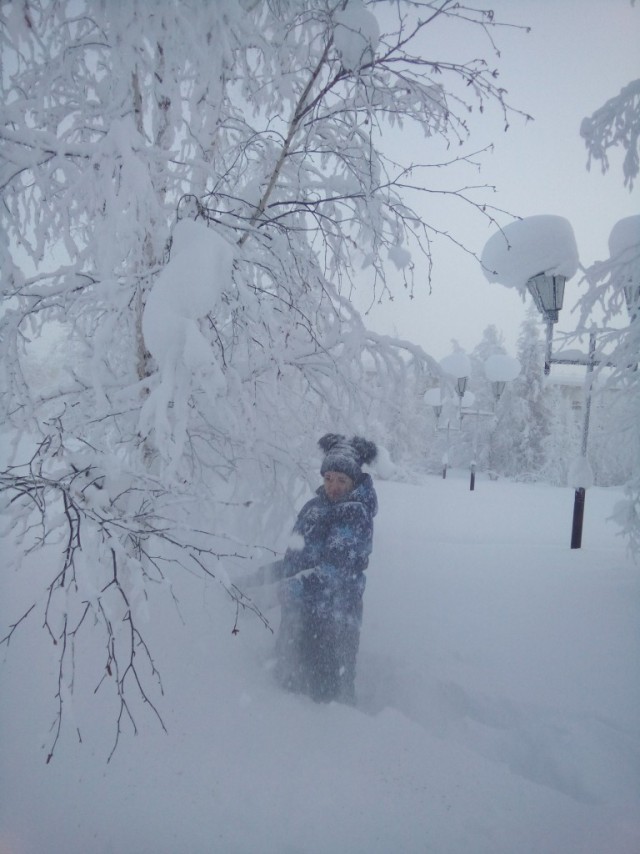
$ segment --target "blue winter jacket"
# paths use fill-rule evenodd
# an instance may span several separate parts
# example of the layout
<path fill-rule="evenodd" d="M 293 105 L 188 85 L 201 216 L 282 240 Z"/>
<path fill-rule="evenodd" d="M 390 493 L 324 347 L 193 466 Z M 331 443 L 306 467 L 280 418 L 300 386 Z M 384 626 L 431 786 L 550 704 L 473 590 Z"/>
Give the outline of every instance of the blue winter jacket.
<path fill-rule="evenodd" d="M 289 548 L 283 559 L 265 567 L 267 580 L 283 580 L 280 592 L 281 602 L 286 605 L 299 601 L 311 606 L 318 612 L 328 611 L 352 614 L 358 611 L 365 585 L 364 573 L 372 550 L 373 520 L 378 508 L 376 493 L 370 475 L 364 474 L 355 489 L 335 502 L 329 500 L 322 485 L 317 491 L 315 496 L 302 507 L 292 532 L 301 536 L 304 544 L 301 549 Z"/>

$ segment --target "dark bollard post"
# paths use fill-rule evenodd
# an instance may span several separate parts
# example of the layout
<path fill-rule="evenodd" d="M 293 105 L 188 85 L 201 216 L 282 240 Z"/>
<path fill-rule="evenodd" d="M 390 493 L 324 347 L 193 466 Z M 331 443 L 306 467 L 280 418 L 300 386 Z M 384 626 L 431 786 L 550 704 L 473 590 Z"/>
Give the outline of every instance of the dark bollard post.
<path fill-rule="evenodd" d="M 475 487 L 475 464 L 471 464 L 470 485 L 470 491 L 474 491 Z"/>
<path fill-rule="evenodd" d="M 590 341 L 584 392 L 585 404 L 581 452 L 583 463 L 587 465 L 587 453 L 592 397 L 592 389 L 593 373 L 596 362 L 595 356 L 596 348 L 596 337 L 593 331 L 590 335 Z M 575 492 L 571 545 L 571 549 L 577 549 L 581 548 L 586 488 L 578 487 Z"/>
<path fill-rule="evenodd" d="M 581 487 L 575 490 L 572 532 L 571 543 L 571 549 L 577 549 L 581 548 L 584 512 L 585 498 L 586 492 L 585 488 Z"/>
<path fill-rule="evenodd" d="M 442 474 L 442 478 L 445 479 L 446 479 L 447 471 L 447 466 L 446 462 L 443 466 Z"/>

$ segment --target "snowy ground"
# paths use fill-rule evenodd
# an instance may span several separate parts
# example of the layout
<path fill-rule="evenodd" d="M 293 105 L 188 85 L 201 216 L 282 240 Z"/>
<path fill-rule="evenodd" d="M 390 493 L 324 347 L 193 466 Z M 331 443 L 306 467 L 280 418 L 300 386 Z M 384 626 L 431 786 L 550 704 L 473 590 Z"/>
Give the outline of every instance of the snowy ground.
<path fill-rule="evenodd" d="M 77 697 L 74 711 L 84 739 L 80 745 L 69 725 L 51 764 L 45 762 L 54 711 L 51 654 L 38 633 L 16 637 L 0 670 L 0 853 L 9 854 L 396 854 L 637 854 L 640 847 L 640 569 L 630 562 L 612 524 L 605 521 L 619 493 L 615 490 L 588 491 L 583 550 L 569 550 L 572 490 L 478 479 L 472 494 L 466 475 L 453 473 L 445 481 L 433 476 L 420 485 L 379 482 L 380 510 L 366 596 L 359 671 L 359 707 L 325 706 L 279 692 L 271 683 L 269 665 L 272 637 L 255 619 L 243 618 L 238 636 L 230 635 L 233 615 L 215 585 L 190 581 L 179 594 L 189 624 L 183 625 L 172 609 L 153 613 L 150 625 L 166 687 L 162 707 L 169 734 L 164 734 L 149 716 L 140 735 L 124 738 L 109 765 L 105 762 L 113 741 L 113 710 L 93 695 Z M 1 621 L 6 626 L 16 594 L 16 579 L 0 578 Z"/>

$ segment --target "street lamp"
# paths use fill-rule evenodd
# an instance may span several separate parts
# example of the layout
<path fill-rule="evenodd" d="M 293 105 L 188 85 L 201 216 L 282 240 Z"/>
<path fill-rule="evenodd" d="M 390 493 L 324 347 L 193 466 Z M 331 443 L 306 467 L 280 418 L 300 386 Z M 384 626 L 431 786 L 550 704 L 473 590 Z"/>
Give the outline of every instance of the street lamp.
<path fill-rule="evenodd" d="M 460 428 L 462 421 L 462 407 L 469 376 L 471 372 L 471 362 L 464 352 L 458 351 L 444 358 L 439 362 L 442 369 L 450 378 L 455 379 L 455 388 L 458 399 L 458 421 Z M 448 464 L 449 438 L 449 433 L 450 425 L 448 421 L 447 426 L 447 450 L 446 461 L 443 467 L 443 478 L 446 478 L 446 468 Z"/>
<path fill-rule="evenodd" d="M 588 439 L 591 409 L 592 375 L 597 361 L 595 357 L 596 345 L 595 332 L 590 333 L 588 355 L 586 359 L 581 356 L 568 358 L 560 356 L 554 356 L 552 350 L 553 326 L 558 321 L 559 313 L 563 305 L 566 276 L 538 273 L 527 280 L 526 285 L 546 323 L 546 340 L 544 374 L 549 376 L 551 364 L 561 364 L 584 365 L 587 369 L 584 388 L 584 415 L 582 435 L 580 463 L 576 470 L 580 472 L 579 482 L 574 485 L 574 503 L 572 523 L 571 549 L 581 548 L 586 492 L 586 482 L 591 480 L 589 464 L 587 458 Z"/>
<path fill-rule="evenodd" d="M 579 266 L 577 246 L 571 225 L 564 217 L 543 215 L 526 218 L 508 225 L 489 239 L 482 253 L 482 261 L 486 279 L 514 288 L 521 293 L 528 290 L 546 322 L 546 346 L 544 372 L 549 375 L 551 362 L 564 361 L 553 357 L 552 352 L 553 325 L 558 321 L 559 312 L 562 308 L 566 281 L 574 275 Z M 571 548 L 580 548 L 584 502 L 584 481 L 576 490 Z M 587 431 L 590 408 L 591 371 L 593 367 L 595 344 L 590 350 L 589 361 L 583 364 L 590 364 L 585 385 L 586 406 L 585 431 Z M 587 470 L 586 453 L 586 440 L 583 432 L 583 471 Z"/>
<path fill-rule="evenodd" d="M 440 365 L 444 373 L 455 381 L 455 391 L 458 398 L 458 422 L 461 427 L 463 415 L 476 414 L 473 447 L 473 458 L 470 464 L 470 490 L 474 491 L 478 435 L 478 423 L 480 416 L 495 416 L 495 412 L 481 412 L 479 406 L 474 409 L 475 395 L 466 389 L 471 371 L 471 361 L 463 352 L 459 351 L 441 360 Z M 520 372 L 520 362 L 500 353 L 488 358 L 484 364 L 485 374 L 491 385 L 496 405 L 504 390 L 506 383 L 516 378 Z M 443 409 L 444 400 L 440 388 L 432 388 L 425 393 L 423 400 L 434 408 L 437 422 Z M 447 448 L 444 456 L 442 478 L 446 478 L 449 450 L 450 419 L 447 419 Z"/>
<path fill-rule="evenodd" d="M 462 418 L 462 406 L 469 375 L 471 371 L 471 362 L 464 352 L 459 351 L 448 356 L 441 360 L 440 365 L 444 373 L 455 380 L 455 389 L 458 399 L 458 422 L 460 425 Z M 424 401 L 433 407 L 437 422 L 440 417 L 445 401 L 439 388 L 428 389 L 424 396 Z M 449 460 L 450 434 L 450 425 L 451 421 L 449 407 L 447 407 L 447 442 L 446 449 L 442 459 L 442 478 L 446 479 Z"/>
<path fill-rule="evenodd" d="M 424 395 L 424 402 L 433 407 L 436 421 L 436 430 L 443 408 L 443 400 L 440 388 L 429 388 Z M 443 466 L 442 473 L 443 480 L 446 478 L 448 463 L 449 441 L 449 421 L 447 421 L 447 444 L 445 453 L 443 454 L 442 463 Z"/>
<path fill-rule="evenodd" d="M 494 354 L 486 359 L 484 365 L 484 371 L 487 378 L 491 383 L 492 390 L 496 404 L 498 403 L 503 393 L 507 383 L 516 379 L 519 375 L 521 371 L 521 366 L 519 361 L 503 354 Z"/>
<path fill-rule="evenodd" d="M 460 350 L 442 359 L 440 365 L 445 374 L 455 380 L 455 387 L 459 402 L 459 411 L 461 415 L 462 400 L 464 396 L 471 371 L 471 363 L 469 357 Z"/>
<path fill-rule="evenodd" d="M 547 376 L 550 372 L 553 326 L 558 321 L 559 313 L 563 305 L 565 285 L 567 277 L 563 275 L 554 275 L 541 272 L 528 279 L 526 284 L 536 306 L 546 321 L 546 342 L 544 372 Z"/>
<path fill-rule="evenodd" d="M 571 224 L 561 216 L 543 215 L 524 218 L 506 226 L 490 238 L 483 249 L 481 260 L 485 277 L 488 281 L 497 282 L 522 294 L 528 290 L 547 324 L 547 337 L 544 372 L 549 375 L 551 363 L 582 365 L 587 368 L 584 387 L 585 401 L 581 453 L 572 478 L 575 494 L 571 548 L 581 548 L 585 490 L 592 477 L 587 459 L 587 450 L 593 375 L 596 364 L 610 364 L 596 359 L 596 340 L 594 331 L 590 333 L 588 355 L 578 354 L 577 358 L 552 355 L 552 332 L 562 306 L 566 281 L 574 275 L 579 267 L 577 247 Z M 610 260 L 603 267 L 626 271 L 623 286 L 625 300 L 632 322 L 636 322 L 640 311 L 640 287 L 638 257 L 638 233 L 640 217 L 634 216 L 619 221 L 613 228 L 609 238 Z"/>

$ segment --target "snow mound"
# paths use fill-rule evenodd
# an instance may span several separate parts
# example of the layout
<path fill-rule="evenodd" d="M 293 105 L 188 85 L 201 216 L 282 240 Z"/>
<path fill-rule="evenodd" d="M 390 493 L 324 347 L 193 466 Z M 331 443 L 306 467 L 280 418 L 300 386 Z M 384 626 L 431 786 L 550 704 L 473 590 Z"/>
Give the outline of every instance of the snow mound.
<path fill-rule="evenodd" d="M 507 382 L 516 379 L 519 375 L 521 370 L 521 366 L 518 360 L 503 354 L 496 354 L 487 358 L 484 364 L 484 369 L 487 379 L 492 382 Z"/>
<path fill-rule="evenodd" d="M 528 280 L 538 274 L 561 275 L 571 278 L 577 271 L 579 260 L 573 229 L 566 218 L 550 215 L 540 215 L 527 218 L 510 224 L 490 238 L 483 249 L 481 261 L 486 279 L 524 292 Z"/>
<path fill-rule="evenodd" d="M 587 489 L 593 486 L 594 482 L 594 474 L 591 466 L 588 460 L 584 457 L 580 456 L 575 458 L 570 465 L 568 475 L 568 486 L 574 489 L 582 488 Z"/>
<path fill-rule="evenodd" d="M 471 364 L 467 355 L 462 352 L 456 352 L 444 358 L 440 361 L 440 365 L 443 371 L 447 374 L 458 379 L 470 376 L 471 370 Z"/>
<path fill-rule="evenodd" d="M 610 234 L 608 243 L 611 258 L 615 258 L 630 249 L 637 250 L 640 243 L 640 215 L 623 218 L 614 225 Z"/>
<path fill-rule="evenodd" d="M 610 234 L 608 243 L 611 261 L 616 265 L 620 265 L 624 286 L 633 289 L 640 288 L 640 215 L 623 218 L 615 224 Z"/>
<path fill-rule="evenodd" d="M 438 388 L 431 388 L 426 391 L 423 398 L 425 403 L 431 406 L 437 407 L 443 405 L 443 400 L 441 388 L 437 387 Z"/>

